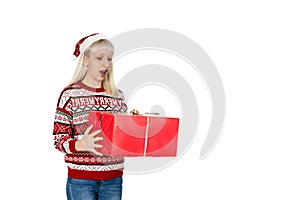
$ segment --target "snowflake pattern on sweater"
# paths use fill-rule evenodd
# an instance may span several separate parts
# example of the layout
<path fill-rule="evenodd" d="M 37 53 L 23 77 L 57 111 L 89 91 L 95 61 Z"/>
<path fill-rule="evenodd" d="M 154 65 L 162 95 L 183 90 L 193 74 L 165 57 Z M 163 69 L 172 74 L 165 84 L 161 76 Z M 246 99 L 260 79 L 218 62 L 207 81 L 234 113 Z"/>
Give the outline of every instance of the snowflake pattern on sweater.
<path fill-rule="evenodd" d="M 103 180 L 113 178 L 122 175 L 124 166 L 124 159 L 121 157 L 97 156 L 89 152 L 76 152 L 75 145 L 76 140 L 81 139 L 88 125 L 88 115 L 89 111 L 97 111 L 117 113 L 124 113 L 128 109 L 121 91 L 119 97 L 114 97 L 105 92 L 104 88 L 92 88 L 80 82 L 77 83 L 64 88 L 59 97 L 55 114 L 53 133 L 54 145 L 56 149 L 66 154 L 64 159 L 68 168 L 68 175 L 73 178 L 79 178 Z"/>

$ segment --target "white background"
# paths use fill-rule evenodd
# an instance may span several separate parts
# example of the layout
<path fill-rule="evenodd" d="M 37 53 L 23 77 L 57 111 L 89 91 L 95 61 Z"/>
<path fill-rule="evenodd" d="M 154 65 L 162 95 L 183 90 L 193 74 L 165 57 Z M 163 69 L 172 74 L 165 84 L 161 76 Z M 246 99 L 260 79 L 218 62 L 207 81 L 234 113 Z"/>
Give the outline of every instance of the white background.
<path fill-rule="evenodd" d="M 124 174 L 124 183 L 123 200 L 152 199 L 232 199 L 299 199 L 300 166 L 299 161 L 300 144 L 299 127 L 300 100 L 299 89 L 299 56 L 300 50 L 299 7 L 296 0 L 274 1 L 261 0 L 243 1 L 234 0 L 222 1 L 215 0 L 207 1 L 88 1 L 12 1 L 2 1 L 0 6 L 1 36 L 0 48 L 1 54 L 1 166 L 1 199 L 65 199 L 66 169 L 62 154 L 54 149 L 51 135 L 54 111 L 59 93 L 71 78 L 75 65 L 70 59 L 75 43 L 82 37 L 95 32 L 103 32 L 109 37 L 138 28 L 160 28 L 172 30 L 183 34 L 196 42 L 206 51 L 217 67 L 225 88 L 226 98 L 226 118 L 222 136 L 212 153 L 202 161 L 198 159 L 200 150 L 208 125 L 199 125 L 199 133 L 189 151 L 173 165 L 159 172 L 141 175 Z M 209 102 L 204 101 L 199 106 L 204 108 Z"/>

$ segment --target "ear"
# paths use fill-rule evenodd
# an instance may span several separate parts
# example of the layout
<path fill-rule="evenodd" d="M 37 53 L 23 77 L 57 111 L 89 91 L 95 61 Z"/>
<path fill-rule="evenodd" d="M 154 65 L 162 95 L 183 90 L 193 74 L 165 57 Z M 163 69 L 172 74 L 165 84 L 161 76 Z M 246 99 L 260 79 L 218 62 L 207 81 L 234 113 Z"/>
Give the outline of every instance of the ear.
<path fill-rule="evenodd" d="M 83 60 L 83 64 L 86 66 L 88 66 L 88 58 L 84 53 Z"/>

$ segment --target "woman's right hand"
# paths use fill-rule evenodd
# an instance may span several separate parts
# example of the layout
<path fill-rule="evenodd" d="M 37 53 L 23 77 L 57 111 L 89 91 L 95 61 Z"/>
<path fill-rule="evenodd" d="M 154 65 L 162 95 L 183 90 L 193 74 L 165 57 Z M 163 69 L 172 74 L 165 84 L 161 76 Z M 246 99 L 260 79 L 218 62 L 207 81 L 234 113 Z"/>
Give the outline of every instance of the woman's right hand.
<path fill-rule="evenodd" d="M 100 130 L 98 130 L 91 133 L 90 132 L 93 127 L 93 125 L 91 125 L 91 126 L 87 128 L 81 140 L 77 140 L 75 144 L 75 149 L 78 151 L 88 151 L 100 156 L 102 156 L 102 154 L 94 149 L 96 148 L 100 148 L 103 146 L 95 143 L 98 141 L 103 140 L 103 138 L 101 137 L 94 137 L 102 131 Z"/>

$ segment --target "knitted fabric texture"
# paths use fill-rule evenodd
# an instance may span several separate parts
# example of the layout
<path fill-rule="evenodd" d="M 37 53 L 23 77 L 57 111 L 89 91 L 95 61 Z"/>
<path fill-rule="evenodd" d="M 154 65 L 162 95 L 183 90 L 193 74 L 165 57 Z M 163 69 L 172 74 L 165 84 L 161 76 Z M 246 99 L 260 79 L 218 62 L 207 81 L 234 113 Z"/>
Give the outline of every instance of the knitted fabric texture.
<path fill-rule="evenodd" d="M 68 176 L 72 178 L 90 179 L 97 180 L 105 180 L 117 177 L 122 176 L 124 165 L 124 159 L 121 157 L 97 156 L 95 154 L 88 152 L 77 152 L 75 148 L 75 141 L 81 139 L 88 125 L 88 111 L 98 111 L 116 113 L 124 113 L 127 109 L 123 94 L 120 92 L 120 97 L 114 97 L 106 93 L 103 88 L 92 88 L 85 85 L 81 82 L 78 82 L 63 89 L 59 97 L 55 114 L 53 133 L 54 144 L 55 148 L 64 153 L 66 153 L 64 159 L 68 168 Z"/>

